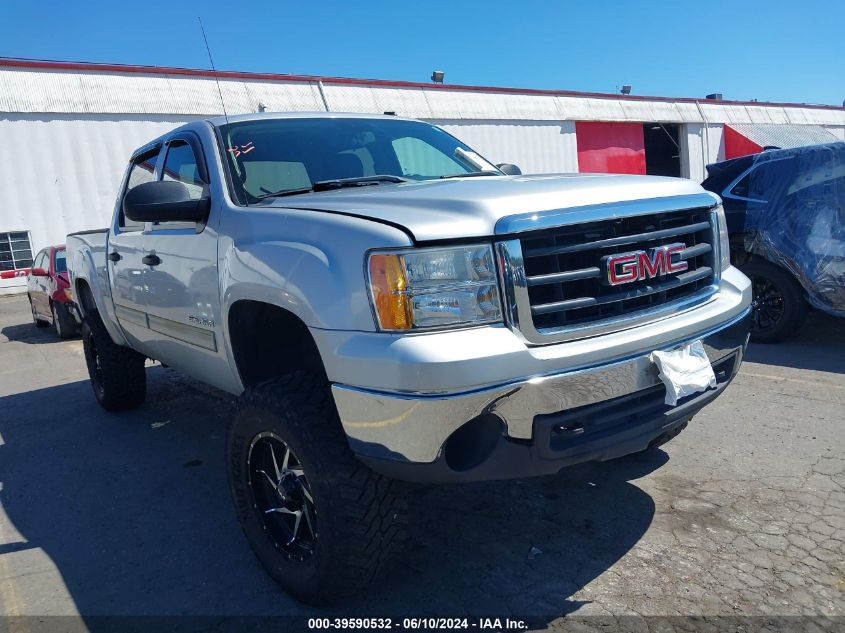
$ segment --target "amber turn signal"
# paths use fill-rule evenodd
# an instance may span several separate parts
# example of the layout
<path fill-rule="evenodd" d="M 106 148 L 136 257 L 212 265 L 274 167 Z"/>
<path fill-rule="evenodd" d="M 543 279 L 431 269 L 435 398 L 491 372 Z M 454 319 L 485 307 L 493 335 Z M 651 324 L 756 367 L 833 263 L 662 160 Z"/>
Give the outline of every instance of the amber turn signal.
<path fill-rule="evenodd" d="M 405 291 L 407 287 L 407 281 L 400 256 L 392 254 L 373 254 L 369 260 L 369 274 L 371 289 L 380 327 L 386 330 L 406 330 L 412 328 L 412 319 L 409 301 Z"/>

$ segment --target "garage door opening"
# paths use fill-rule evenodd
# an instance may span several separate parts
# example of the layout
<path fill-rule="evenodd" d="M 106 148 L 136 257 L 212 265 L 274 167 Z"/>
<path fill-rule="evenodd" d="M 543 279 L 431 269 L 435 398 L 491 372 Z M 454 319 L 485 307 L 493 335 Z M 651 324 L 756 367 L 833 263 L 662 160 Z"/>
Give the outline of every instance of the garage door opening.
<path fill-rule="evenodd" d="M 668 123 L 647 123 L 643 125 L 646 167 L 646 174 L 651 175 L 681 177 L 681 172 L 679 137 L 679 125 Z"/>

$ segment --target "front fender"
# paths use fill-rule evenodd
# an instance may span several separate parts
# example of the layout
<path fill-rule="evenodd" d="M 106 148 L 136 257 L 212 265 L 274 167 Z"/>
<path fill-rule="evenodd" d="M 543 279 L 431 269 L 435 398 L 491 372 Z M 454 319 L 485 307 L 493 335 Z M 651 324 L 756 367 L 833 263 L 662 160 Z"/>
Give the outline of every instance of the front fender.
<path fill-rule="evenodd" d="M 365 254 L 369 249 L 411 245 L 410 238 L 397 228 L 354 217 L 312 211 L 251 208 L 247 211 L 234 211 L 231 215 L 242 215 L 242 221 L 233 220 L 229 226 L 235 232 L 221 231 L 220 249 L 220 266 L 223 314 L 227 315 L 232 305 L 239 300 L 259 301 L 283 308 L 295 315 L 310 328 L 371 331 L 375 329 L 365 277 Z"/>

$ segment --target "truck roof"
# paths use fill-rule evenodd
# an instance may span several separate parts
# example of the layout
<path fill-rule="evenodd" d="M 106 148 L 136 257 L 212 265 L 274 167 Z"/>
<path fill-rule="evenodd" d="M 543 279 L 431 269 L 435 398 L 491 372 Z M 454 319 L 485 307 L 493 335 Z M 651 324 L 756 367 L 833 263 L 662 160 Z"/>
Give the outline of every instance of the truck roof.
<path fill-rule="evenodd" d="M 216 127 L 228 123 L 240 122 L 267 119 L 271 120 L 276 119 L 293 119 L 310 118 L 343 119 L 351 118 L 360 119 L 384 119 L 413 121 L 416 119 L 411 119 L 404 117 L 400 117 L 390 114 L 385 114 L 334 112 L 274 112 L 252 113 L 227 116 L 216 116 L 205 120 Z"/>

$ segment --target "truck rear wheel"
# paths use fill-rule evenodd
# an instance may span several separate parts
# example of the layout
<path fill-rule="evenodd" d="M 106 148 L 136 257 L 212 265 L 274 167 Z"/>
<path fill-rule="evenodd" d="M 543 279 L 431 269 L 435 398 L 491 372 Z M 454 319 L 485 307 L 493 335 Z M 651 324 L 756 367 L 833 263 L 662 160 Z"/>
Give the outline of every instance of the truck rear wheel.
<path fill-rule="evenodd" d="M 86 317 L 81 329 L 84 353 L 91 383 L 96 398 L 102 407 L 109 411 L 120 411 L 138 407 L 144 402 L 146 391 L 145 357 L 131 349 L 114 343 L 97 313 L 89 313 Z"/>
<path fill-rule="evenodd" d="M 401 483 L 377 475 L 356 459 L 346 441 L 326 380 L 307 372 L 297 372 L 249 387 L 239 399 L 228 437 L 227 458 L 230 486 L 239 522 L 258 560 L 274 580 L 297 599 L 312 604 L 331 602 L 368 584 L 403 542 L 406 534 L 406 500 Z"/>
<path fill-rule="evenodd" d="M 807 306 L 802 288 L 790 274 L 778 266 L 759 259 L 752 259 L 737 266 L 752 281 L 752 294 L 751 341 L 759 343 L 769 343 L 783 341 L 795 333 L 801 326 L 806 318 Z"/>

